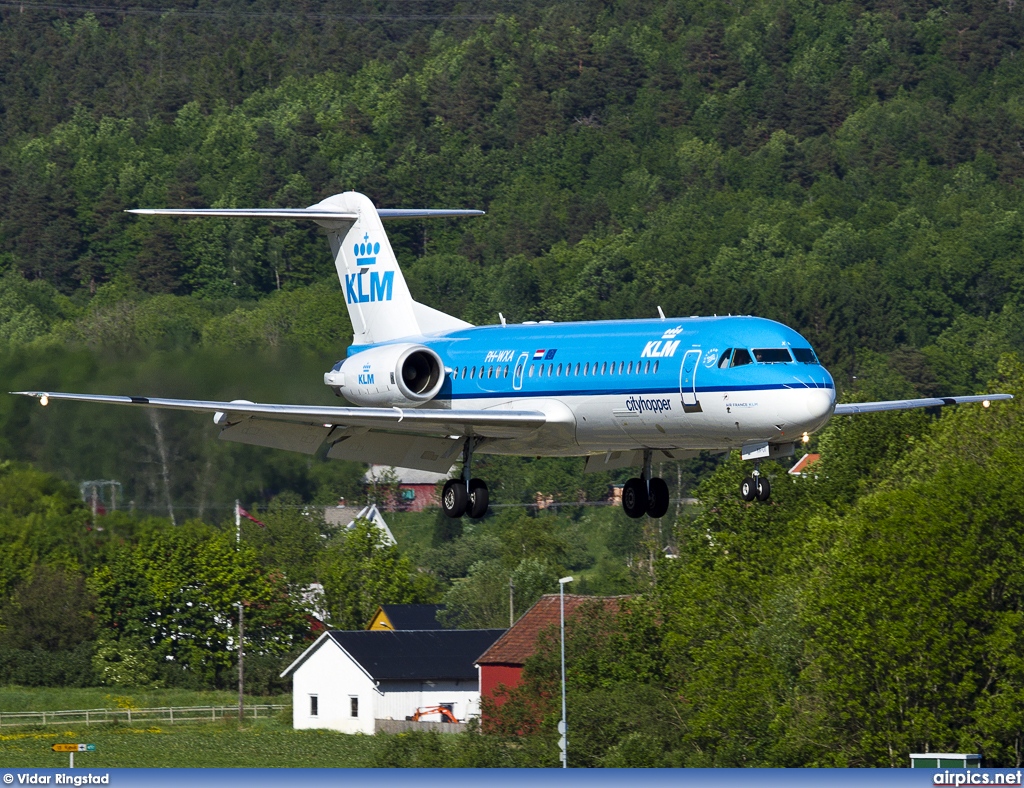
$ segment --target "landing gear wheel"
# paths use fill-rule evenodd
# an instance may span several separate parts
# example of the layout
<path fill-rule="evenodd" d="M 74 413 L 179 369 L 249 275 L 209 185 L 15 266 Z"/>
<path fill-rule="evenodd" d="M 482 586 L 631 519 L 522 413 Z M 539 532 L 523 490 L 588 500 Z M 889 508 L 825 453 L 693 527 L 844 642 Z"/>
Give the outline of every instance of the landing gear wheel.
<path fill-rule="evenodd" d="M 756 480 L 756 496 L 758 501 L 765 502 L 769 499 L 771 490 L 770 483 L 767 477 L 762 476 L 758 476 Z"/>
<path fill-rule="evenodd" d="M 482 517 L 486 514 L 489 503 L 489 494 L 486 482 L 480 479 L 471 479 L 469 483 L 469 489 L 467 507 L 467 513 L 470 518 L 477 519 Z"/>
<path fill-rule="evenodd" d="M 648 504 L 648 497 L 646 485 L 644 481 L 638 478 L 631 478 L 624 484 L 622 495 L 622 502 L 623 508 L 627 516 L 635 519 L 643 516 L 647 512 Z"/>
<path fill-rule="evenodd" d="M 468 499 L 465 482 L 461 479 L 449 479 L 443 487 L 441 504 L 445 515 L 450 518 L 457 519 L 463 516 L 466 511 L 468 503 Z"/>
<path fill-rule="evenodd" d="M 648 487 L 648 498 L 647 513 L 649 517 L 656 518 L 663 517 L 668 511 L 670 500 L 668 486 L 664 479 L 656 477 L 650 480 Z"/>
<path fill-rule="evenodd" d="M 742 482 L 740 486 L 740 493 L 742 500 L 749 502 L 754 500 L 757 494 L 757 489 L 755 481 L 752 477 L 748 476 Z"/>

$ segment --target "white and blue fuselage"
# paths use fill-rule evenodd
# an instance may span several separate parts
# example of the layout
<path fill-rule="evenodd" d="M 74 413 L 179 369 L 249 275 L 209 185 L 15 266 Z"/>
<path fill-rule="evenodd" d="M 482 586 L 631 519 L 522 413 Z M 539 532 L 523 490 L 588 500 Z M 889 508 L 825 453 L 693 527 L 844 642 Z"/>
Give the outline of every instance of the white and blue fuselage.
<path fill-rule="evenodd" d="M 350 356 L 325 375 L 325 382 L 359 404 L 396 404 L 387 397 L 398 389 L 388 346 L 414 344 L 433 350 L 443 363 L 444 376 L 436 395 L 421 407 L 481 410 L 541 411 L 548 417 L 547 428 L 537 433 L 490 440 L 477 450 L 486 453 L 568 456 L 634 449 L 724 450 L 762 442 L 791 443 L 825 425 L 836 401 L 832 377 L 818 362 L 808 342 L 795 331 L 777 322 L 753 317 L 696 317 L 688 318 L 470 327 L 431 337 L 409 337 L 390 343 L 350 347 Z"/>

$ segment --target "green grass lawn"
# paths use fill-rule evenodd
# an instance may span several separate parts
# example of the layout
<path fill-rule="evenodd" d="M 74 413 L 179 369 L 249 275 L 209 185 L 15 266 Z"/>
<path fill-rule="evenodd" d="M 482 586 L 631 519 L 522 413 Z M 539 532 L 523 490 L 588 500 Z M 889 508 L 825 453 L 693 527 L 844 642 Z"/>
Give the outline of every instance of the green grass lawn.
<path fill-rule="evenodd" d="M 186 706 L 237 705 L 237 692 L 225 691 L 196 691 L 176 689 L 158 689 L 152 690 L 108 688 L 47 688 L 8 686 L 0 688 L 0 712 L 45 711 L 109 708 L 146 708 L 176 706 Z M 266 697 L 246 696 L 246 702 L 256 704 L 291 704 L 291 698 L 291 694 Z"/>
<path fill-rule="evenodd" d="M 147 767 L 354 767 L 378 765 L 377 756 L 381 743 L 373 737 L 324 731 L 294 731 L 288 724 L 273 720 L 262 721 L 239 728 L 236 721 L 186 725 L 139 727 L 116 725 L 65 728 L 5 729 L 0 735 L 0 768 L 62 768 L 68 765 L 68 754 L 52 752 L 54 743 L 91 743 L 97 746 L 96 752 L 76 754 L 76 768 Z"/>

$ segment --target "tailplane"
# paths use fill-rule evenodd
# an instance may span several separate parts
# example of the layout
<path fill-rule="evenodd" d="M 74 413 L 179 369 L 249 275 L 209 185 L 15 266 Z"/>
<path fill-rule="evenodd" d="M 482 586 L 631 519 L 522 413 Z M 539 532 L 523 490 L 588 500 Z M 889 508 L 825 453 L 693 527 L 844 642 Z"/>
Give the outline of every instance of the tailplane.
<path fill-rule="evenodd" d="M 354 192 L 347 192 L 329 197 L 317 204 L 304 209 L 134 209 L 128 212 L 146 215 L 200 216 L 311 220 L 325 228 L 354 330 L 353 345 L 372 344 L 407 337 L 444 332 L 472 326 L 466 322 L 413 300 L 383 226 L 382 219 L 429 218 L 482 215 L 483 211 L 423 209 L 376 209 L 367 196 Z"/>

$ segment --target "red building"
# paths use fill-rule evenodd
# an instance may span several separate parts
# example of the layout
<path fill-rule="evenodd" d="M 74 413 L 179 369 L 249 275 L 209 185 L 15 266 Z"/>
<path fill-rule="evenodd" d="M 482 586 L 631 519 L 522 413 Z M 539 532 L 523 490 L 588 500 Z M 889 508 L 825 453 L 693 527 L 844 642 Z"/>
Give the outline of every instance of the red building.
<path fill-rule="evenodd" d="M 558 628 L 560 624 L 559 594 L 544 595 L 476 661 L 480 674 L 480 685 L 481 699 L 489 697 L 499 706 L 505 699 L 495 693 L 500 686 L 510 688 L 517 686 L 521 681 L 524 663 L 535 651 L 539 635 L 548 628 Z M 567 624 L 582 604 L 599 600 L 604 603 L 606 610 L 617 612 L 620 600 L 627 597 L 599 597 L 567 594 L 564 599 Z"/>
<path fill-rule="evenodd" d="M 413 469 L 372 464 L 363 479 L 370 488 L 379 487 L 390 491 L 385 495 L 378 491 L 383 506 L 390 511 L 420 511 L 427 507 L 438 505 L 437 489 L 438 483 L 448 479 L 448 474 L 437 473 Z"/>

